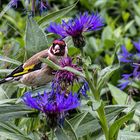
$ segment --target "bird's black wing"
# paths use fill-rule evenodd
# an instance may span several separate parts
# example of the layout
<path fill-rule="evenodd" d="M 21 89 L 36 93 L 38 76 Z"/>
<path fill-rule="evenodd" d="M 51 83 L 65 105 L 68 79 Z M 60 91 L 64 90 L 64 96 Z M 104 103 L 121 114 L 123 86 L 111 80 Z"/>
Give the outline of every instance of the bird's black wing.
<path fill-rule="evenodd" d="M 42 62 L 39 63 L 35 65 L 33 65 L 29 67 L 23 68 L 23 64 L 22 64 L 14 70 L 8 75 L 7 74 L 6 78 L 11 77 L 15 77 L 20 76 L 33 71 L 40 69 L 41 67 Z"/>

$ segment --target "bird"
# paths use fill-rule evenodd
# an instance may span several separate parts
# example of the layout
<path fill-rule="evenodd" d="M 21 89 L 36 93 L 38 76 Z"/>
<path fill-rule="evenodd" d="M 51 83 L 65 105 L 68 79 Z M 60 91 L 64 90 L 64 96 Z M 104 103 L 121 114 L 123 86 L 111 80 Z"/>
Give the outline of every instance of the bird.
<path fill-rule="evenodd" d="M 52 44 L 49 48 L 37 53 L 30 58 L 22 64 L 16 68 L 9 74 L 6 77 L 1 80 L 0 79 L 0 84 L 2 84 L 11 81 L 18 81 L 23 84 L 27 86 L 37 87 L 45 85 L 53 80 L 54 76 L 53 71 L 53 69 L 49 67 L 46 63 L 41 62 L 40 58 L 47 58 L 52 61 L 56 64 L 59 64 L 59 62 L 62 58 L 67 57 L 68 52 L 67 45 L 64 40 L 60 40 L 56 39 L 57 40 L 54 40 Z"/>

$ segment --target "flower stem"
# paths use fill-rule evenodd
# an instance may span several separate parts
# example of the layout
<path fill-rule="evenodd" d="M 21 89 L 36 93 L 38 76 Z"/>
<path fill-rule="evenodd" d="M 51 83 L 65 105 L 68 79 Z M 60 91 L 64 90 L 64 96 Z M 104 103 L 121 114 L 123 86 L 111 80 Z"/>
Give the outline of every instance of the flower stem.
<path fill-rule="evenodd" d="M 55 139 L 54 138 L 54 129 L 51 129 L 51 140 Z"/>
<path fill-rule="evenodd" d="M 32 0 L 32 7 L 33 17 L 35 14 L 35 0 Z"/>
<path fill-rule="evenodd" d="M 98 115 L 99 121 L 100 119 L 101 126 L 105 135 L 106 139 L 107 140 L 109 140 L 109 131 L 108 124 L 105 113 L 104 106 L 103 102 L 102 102 L 99 95 L 100 95 L 97 90 L 96 91 L 92 83 L 92 82 L 89 78 L 87 74 L 86 77 L 86 78 L 90 88 L 93 94 L 96 101 L 100 102 L 101 101 L 101 106 L 96 110 Z"/>
<path fill-rule="evenodd" d="M 91 90 L 94 96 L 95 100 L 99 101 L 100 99 L 98 92 L 95 90 L 95 86 L 94 86 L 92 81 L 91 80 L 87 67 L 83 68 L 85 69 L 85 76 Z"/>
<path fill-rule="evenodd" d="M 97 110 L 98 116 L 100 120 L 101 126 L 105 136 L 106 140 L 109 140 L 109 129 L 108 124 L 105 113 L 104 106 L 103 102 L 102 101 L 101 105 Z"/>
<path fill-rule="evenodd" d="M 100 107 L 96 110 L 98 115 L 99 121 L 100 119 L 101 126 L 105 136 L 106 140 L 109 140 L 109 129 L 108 124 L 105 113 L 104 106 L 104 105 L 101 99 L 100 98 L 100 94 L 98 90 L 94 84 L 91 79 L 90 74 L 87 67 L 85 66 L 84 68 L 85 72 L 85 76 L 90 88 L 95 100 L 99 102 L 101 102 L 101 103 Z M 83 52 L 82 50 L 81 52 L 83 56 L 81 57 L 85 57 L 84 53 Z"/>

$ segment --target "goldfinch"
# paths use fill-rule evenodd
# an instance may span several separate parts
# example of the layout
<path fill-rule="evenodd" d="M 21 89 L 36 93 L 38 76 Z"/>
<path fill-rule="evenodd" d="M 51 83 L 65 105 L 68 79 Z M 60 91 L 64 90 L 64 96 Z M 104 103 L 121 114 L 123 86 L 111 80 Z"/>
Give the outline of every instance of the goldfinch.
<path fill-rule="evenodd" d="M 0 81 L 0 84 L 10 81 L 18 81 L 28 86 L 41 86 L 46 84 L 52 80 L 54 76 L 52 72 L 53 72 L 52 68 L 49 67 L 46 63 L 42 63 L 40 60 L 40 58 L 47 58 L 51 60 L 55 63 L 58 64 L 60 59 L 64 57 L 67 57 L 67 54 L 68 52 L 66 43 L 62 40 L 55 40 L 54 39 L 52 47 L 51 45 L 50 48 L 37 53 L 30 58 L 24 63 L 18 67 L 12 72 L 10 74 Z"/>

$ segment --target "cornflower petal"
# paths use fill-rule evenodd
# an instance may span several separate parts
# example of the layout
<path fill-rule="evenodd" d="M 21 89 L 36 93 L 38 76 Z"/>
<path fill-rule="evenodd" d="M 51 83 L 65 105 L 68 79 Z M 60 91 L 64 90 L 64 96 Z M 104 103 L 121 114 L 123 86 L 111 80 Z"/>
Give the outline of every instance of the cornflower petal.
<path fill-rule="evenodd" d="M 137 52 L 133 53 L 133 54 L 128 52 L 126 48 L 124 47 L 126 46 L 122 46 L 122 53 L 119 54 L 121 58 L 120 57 L 120 62 L 123 62 L 129 64 L 131 66 L 132 70 L 131 72 L 127 74 L 123 74 L 122 76 L 122 80 L 118 81 L 121 83 L 118 86 L 122 89 L 126 88 L 129 84 L 136 80 L 136 78 L 139 78 L 140 76 L 140 63 L 139 65 L 140 59 L 139 60 L 140 56 L 140 40 L 137 42 L 133 42 L 134 46 L 135 47 Z"/>
<path fill-rule="evenodd" d="M 140 66 L 138 65 L 133 65 L 134 69 L 133 70 L 133 77 L 139 77 L 140 75 Z"/>
<path fill-rule="evenodd" d="M 83 96 L 87 97 L 87 93 L 86 95 L 87 91 L 89 91 L 89 87 L 87 82 L 85 80 L 84 83 L 81 88 L 80 88 L 78 92 L 80 94 L 81 92 Z"/>
<path fill-rule="evenodd" d="M 33 0 L 32 2 L 32 4 L 30 0 L 24 0 L 26 6 L 30 4 L 31 3 L 32 5 L 32 12 L 35 12 L 36 7 L 39 7 L 40 14 L 42 14 L 42 12 L 46 10 L 49 6 L 48 5 L 48 1 L 46 0 L 45 2 L 42 0 Z M 19 1 L 22 1 L 20 0 L 10 0 L 10 4 L 9 2 L 10 7 L 16 6 L 17 9 L 17 5 Z M 27 2 L 26 3 L 26 1 L 27 1 Z"/>
<path fill-rule="evenodd" d="M 55 80 L 59 82 L 59 83 L 62 82 L 63 82 L 67 84 L 73 84 L 74 81 L 78 79 L 77 75 L 74 74 L 74 73 L 64 70 L 58 70 L 55 75 Z M 72 59 L 70 57 L 66 57 L 66 58 L 61 59 L 60 64 L 61 67 L 66 67 L 67 66 L 72 67 L 72 68 L 77 70 L 80 71 L 81 71 L 81 68 L 80 68 L 76 65 L 72 63 Z"/>
<path fill-rule="evenodd" d="M 122 53 L 119 54 L 120 58 L 120 60 L 119 58 L 120 62 L 128 63 L 133 61 L 131 60 L 132 54 L 128 52 L 124 45 L 120 48 L 122 49 Z"/>
<path fill-rule="evenodd" d="M 128 80 L 133 74 L 123 74 L 122 76 L 124 80 Z"/>
<path fill-rule="evenodd" d="M 38 96 L 34 98 L 35 97 L 31 97 L 31 92 L 26 93 L 24 97 L 23 96 L 23 101 L 26 105 L 30 107 L 38 110 L 41 111 L 46 114 L 49 115 L 50 113 L 53 114 L 53 113 L 56 114 L 58 113 L 59 114 L 63 112 L 67 111 L 71 109 L 73 109 L 79 106 L 80 104 L 80 102 L 77 96 L 76 95 L 76 94 L 73 95 L 71 91 L 66 97 L 65 92 L 61 93 L 56 90 L 55 93 L 56 94 L 52 94 L 44 92 L 44 94 L 42 95 L 38 94 Z"/>
<path fill-rule="evenodd" d="M 124 89 L 129 85 L 130 81 L 124 81 L 126 82 L 122 82 L 117 86 L 122 90 Z"/>
<path fill-rule="evenodd" d="M 135 47 L 138 51 L 139 53 L 140 51 L 140 40 L 137 42 L 133 42 L 133 43 Z"/>
<path fill-rule="evenodd" d="M 11 7 L 16 6 L 17 9 L 17 7 L 18 1 L 21 1 L 19 0 L 11 0 L 9 4 L 10 6 Z"/>
<path fill-rule="evenodd" d="M 27 106 L 28 106 L 35 109 L 40 110 L 40 107 L 38 105 L 37 99 L 31 97 L 31 93 L 29 92 L 27 92 L 24 97 L 23 100 Z"/>
<path fill-rule="evenodd" d="M 71 19 L 67 22 L 66 23 L 63 19 L 62 24 L 51 23 L 49 27 L 46 28 L 47 31 L 50 32 L 57 34 L 62 37 L 73 36 L 71 37 L 81 36 L 83 32 L 94 31 L 101 29 L 104 25 L 104 21 L 97 12 L 96 14 L 92 13 L 91 15 L 87 12 L 86 11 L 83 15 L 81 14 L 73 19 Z"/>

